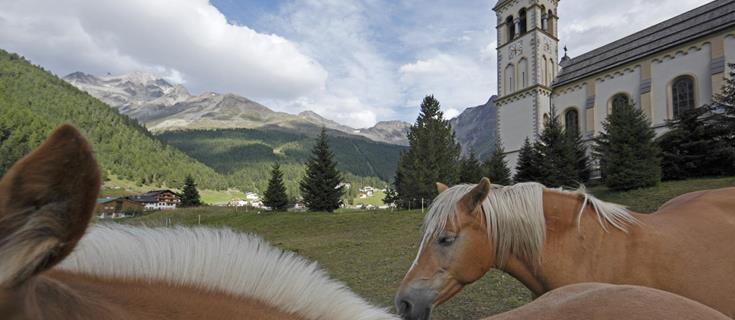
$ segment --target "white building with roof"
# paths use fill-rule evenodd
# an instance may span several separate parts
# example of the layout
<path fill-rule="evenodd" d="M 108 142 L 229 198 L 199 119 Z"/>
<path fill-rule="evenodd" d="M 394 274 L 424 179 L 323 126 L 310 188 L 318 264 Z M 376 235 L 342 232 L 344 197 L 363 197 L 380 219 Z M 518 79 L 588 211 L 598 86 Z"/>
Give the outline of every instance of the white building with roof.
<path fill-rule="evenodd" d="M 515 168 L 519 151 L 527 137 L 533 140 L 542 130 L 543 120 L 554 106 L 566 129 L 578 130 L 587 140 L 600 133 L 604 119 L 618 105 L 631 102 L 643 110 L 658 133 L 665 130 L 666 120 L 675 118 L 683 111 L 711 103 L 713 97 L 720 89 L 729 64 L 735 62 L 735 0 L 717 0 L 584 54 L 577 57 L 559 56 L 558 27 L 564 28 L 557 14 L 558 0 L 499 0 L 493 10 L 497 16 L 498 49 L 498 65 L 497 130 L 506 150 L 510 168 Z"/>

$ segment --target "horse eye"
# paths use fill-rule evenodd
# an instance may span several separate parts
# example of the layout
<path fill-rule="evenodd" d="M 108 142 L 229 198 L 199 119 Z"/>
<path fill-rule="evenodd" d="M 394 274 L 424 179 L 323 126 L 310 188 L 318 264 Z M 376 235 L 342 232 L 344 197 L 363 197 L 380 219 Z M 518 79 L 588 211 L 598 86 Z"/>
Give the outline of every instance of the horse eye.
<path fill-rule="evenodd" d="M 454 241 L 456 237 L 454 236 L 441 236 L 437 241 L 439 245 L 444 246 L 450 246 Z"/>

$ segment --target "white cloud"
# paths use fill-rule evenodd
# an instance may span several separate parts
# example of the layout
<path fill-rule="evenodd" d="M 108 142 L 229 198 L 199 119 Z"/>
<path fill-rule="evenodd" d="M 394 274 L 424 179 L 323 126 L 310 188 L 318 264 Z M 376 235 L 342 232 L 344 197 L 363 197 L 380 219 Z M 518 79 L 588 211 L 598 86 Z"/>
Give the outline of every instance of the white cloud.
<path fill-rule="evenodd" d="M 447 118 L 455 116 L 464 108 L 478 105 L 485 102 L 496 88 L 496 74 L 488 72 L 491 68 L 490 63 L 483 63 L 469 57 L 458 55 L 452 55 L 441 53 L 427 59 L 422 59 L 400 67 L 401 78 L 408 101 L 407 106 L 418 106 L 425 94 L 433 94 L 440 102 Z"/>
<path fill-rule="evenodd" d="M 259 33 L 245 26 L 229 24 L 225 16 L 205 0 L 102 0 L 86 1 L 0 0 L 0 41 L 4 48 L 27 56 L 35 62 L 60 73 L 79 71 L 101 74 L 108 72 L 119 73 L 141 70 L 153 71 L 175 80 L 185 81 L 195 92 L 211 90 L 238 93 L 256 99 L 272 98 L 285 99 L 295 98 L 322 88 L 327 75 L 323 67 L 302 52 L 296 44 L 280 36 Z"/>

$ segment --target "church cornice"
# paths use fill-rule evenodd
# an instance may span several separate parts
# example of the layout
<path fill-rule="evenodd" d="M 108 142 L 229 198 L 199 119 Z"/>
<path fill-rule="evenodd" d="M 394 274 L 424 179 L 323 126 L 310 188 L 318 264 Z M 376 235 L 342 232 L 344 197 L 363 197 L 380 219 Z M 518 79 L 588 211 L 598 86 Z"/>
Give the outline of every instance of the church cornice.
<path fill-rule="evenodd" d="M 551 39 L 558 42 L 560 40 L 554 36 L 546 31 L 542 29 L 534 27 L 522 35 L 510 41 L 498 46 L 495 50 L 500 50 L 520 39 L 524 37 L 524 36 L 531 35 L 533 31 L 538 31 L 538 32 L 547 36 Z"/>
<path fill-rule="evenodd" d="M 500 106 L 504 104 L 520 100 L 525 98 L 532 97 L 537 95 L 550 96 L 552 92 L 552 89 L 546 86 L 538 84 L 505 96 L 497 99 L 495 102 L 496 106 Z"/>

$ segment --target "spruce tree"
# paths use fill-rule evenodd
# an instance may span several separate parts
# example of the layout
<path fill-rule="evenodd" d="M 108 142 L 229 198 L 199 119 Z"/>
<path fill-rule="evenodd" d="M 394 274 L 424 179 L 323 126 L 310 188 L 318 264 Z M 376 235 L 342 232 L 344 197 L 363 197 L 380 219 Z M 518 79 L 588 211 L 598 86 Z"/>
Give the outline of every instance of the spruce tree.
<path fill-rule="evenodd" d="M 437 194 L 435 183 L 442 182 L 450 185 L 456 183 L 458 172 L 457 167 L 460 151 L 460 147 L 455 140 L 453 131 L 448 120 L 445 120 L 441 111 L 439 102 L 432 96 L 426 96 L 422 102 L 420 113 L 415 123 L 409 128 L 408 137 L 410 148 L 400 156 L 400 158 L 395 180 L 395 186 L 398 193 L 400 206 L 414 208 L 420 205 L 422 199 L 426 202 L 434 198 Z"/>
<path fill-rule="evenodd" d="M 541 158 L 536 149 L 531 143 L 529 138 L 527 136 L 523 145 L 519 152 L 519 156 L 516 168 L 516 173 L 513 180 L 517 183 L 538 181 L 542 176 L 540 165 Z"/>
<path fill-rule="evenodd" d="M 312 155 L 306 164 L 306 174 L 300 183 L 300 190 L 306 207 L 311 211 L 321 211 L 332 212 L 342 204 L 341 198 L 344 191 L 341 185 L 342 181 L 342 175 L 336 168 L 337 164 L 329 147 L 327 138 L 326 129 L 322 128 L 321 132 L 312 151 Z"/>
<path fill-rule="evenodd" d="M 280 169 L 280 165 L 276 162 L 272 168 L 271 175 L 264 197 L 264 205 L 268 206 L 274 211 L 286 211 L 288 204 L 288 197 L 286 193 L 286 188 L 283 181 L 283 174 Z"/>
<path fill-rule="evenodd" d="M 384 204 L 389 205 L 395 204 L 398 200 L 398 195 L 396 191 L 392 187 L 388 187 L 385 193 L 384 199 L 383 197 L 382 201 Z"/>
<path fill-rule="evenodd" d="M 642 111 L 630 104 L 616 108 L 614 112 L 608 115 L 602 125 L 604 130 L 596 140 L 595 151 L 597 156 L 601 159 L 601 169 L 604 173 L 604 182 L 608 188 L 615 191 L 636 189 L 656 185 L 660 180 L 661 175 L 660 158 L 660 150 L 654 142 L 655 134 Z"/>
<path fill-rule="evenodd" d="M 545 119 L 544 124 L 544 128 L 534 145 L 534 147 L 539 155 L 543 160 L 539 162 L 540 175 L 536 181 L 550 187 L 562 187 L 560 186 L 575 187 L 579 183 L 577 151 L 574 141 L 567 135 L 553 107 L 550 116 Z"/>
<path fill-rule="evenodd" d="M 483 165 L 484 171 L 484 175 L 489 178 L 492 183 L 502 185 L 511 185 L 511 172 L 505 159 L 504 150 L 501 141 L 496 141 L 496 147 L 493 154 Z"/>
<path fill-rule="evenodd" d="M 476 183 L 481 180 L 483 176 L 482 167 L 480 162 L 477 158 L 474 151 L 470 151 L 470 153 L 467 157 L 460 159 L 459 172 L 458 183 Z"/>
<path fill-rule="evenodd" d="M 724 149 L 719 150 L 720 158 L 729 158 L 729 164 L 733 163 L 733 158 L 735 158 L 735 64 L 728 64 L 728 76 L 725 77 L 723 85 L 719 94 L 715 95 L 714 99 L 716 108 L 721 108 L 722 112 L 713 117 L 714 123 L 718 130 L 725 133 L 720 137 L 723 143 Z M 735 174 L 735 166 L 730 165 L 730 170 L 727 174 Z"/>
<path fill-rule="evenodd" d="M 196 187 L 196 184 L 194 180 L 191 175 L 187 175 L 185 179 L 181 197 L 181 207 L 194 207 L 202 205 L 199 193 Z"/>
<path fill-rule="evenodd" d="M 578 183 L 585 183 L 590 180 L 592 170 L 590 160 L 587 151 L 587 145 L 582 139 L 582 135 L 575 131 L 567 131 L 569 142 L 573 147 L 575 151 L 576 168 L 577 178 Z"/>

